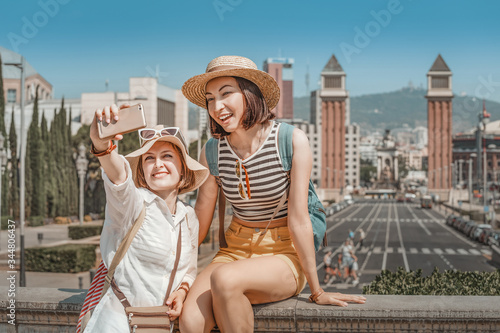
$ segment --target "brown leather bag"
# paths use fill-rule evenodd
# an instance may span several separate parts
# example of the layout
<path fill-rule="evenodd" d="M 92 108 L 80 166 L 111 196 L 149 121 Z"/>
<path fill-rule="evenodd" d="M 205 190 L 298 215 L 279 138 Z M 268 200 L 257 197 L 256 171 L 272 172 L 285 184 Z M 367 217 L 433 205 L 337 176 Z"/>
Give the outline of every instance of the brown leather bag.
<path fill-rule="evenodd" d="M 179 226 L 179 232 L 175 262 L 174 267 L 170 276 L 169 283 L 163 304 L 162 306 L 139 307 L 133 307 L 128 301 L 126 297 L 117 285 L 114 279 L 111 282 L 111 288 L 124 307 L 127 316 L 129 321 L 130 333 L 162 333 L 169 332 L 172 324 L 167 313 L 171 309 L 165 304 L 170 294 L 179 262 L 182 244 L 181 226 Z"/>

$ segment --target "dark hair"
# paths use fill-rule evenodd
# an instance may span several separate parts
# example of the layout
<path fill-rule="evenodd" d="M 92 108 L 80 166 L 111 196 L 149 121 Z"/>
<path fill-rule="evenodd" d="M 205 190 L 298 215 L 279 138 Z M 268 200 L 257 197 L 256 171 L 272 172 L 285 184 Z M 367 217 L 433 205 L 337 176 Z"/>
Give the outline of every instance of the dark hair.
<path fill-rule="evenodd" d="M 180 148 L 176 145 L 169 142 L 166 142 L 171 145 L 178 154 L 180 158 L 182 171 L 181 172 L 182 175 L 177 188 L 179 192 L 187 188 L 192 187 L 195 183 L 195 172 L 188 168 L 182 152 Z M 137 184 L 141 187 L 148 189 L 152 191 L 146 181 L 143 168 L 142 156 L 140 156 L 138 160 L 137 170 L 136 175 Z"/>
<path fill-rule="evenodd" d="M 237 80 L 238 85 L 244 96 L 247 108 L 241 121 L 244 128 L 248 129 L 257 124 L 261 124 L 276 117 L 269 109 L 262 93 L 256 84 L 246 79 L 239 77 L 233 77 Z M 209 116 L 211 136 L 217 139 L 231 134 L 227 132 L 210 116 Z M 206 105 L 208 112 L 208 102 Z"/>

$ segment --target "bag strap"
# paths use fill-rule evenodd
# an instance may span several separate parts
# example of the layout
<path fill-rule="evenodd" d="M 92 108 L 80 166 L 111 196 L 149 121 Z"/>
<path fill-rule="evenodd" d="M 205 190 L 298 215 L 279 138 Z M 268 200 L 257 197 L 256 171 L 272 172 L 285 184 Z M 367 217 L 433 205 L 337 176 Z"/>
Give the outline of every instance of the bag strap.
<path fill-rule="evenodd" d="M 101 296 L 105 295 L 110 285 L 113 278 L 114 273 L 119 263 L 122 259 L 127 251 L 133 239 L 142 225 L 145 217 L 146 211 L 146 205 L 144 201 L 142 210 L 140 214 L 121 242 L 114 256 L 105 278 L 105 282 Z"/>
<path fill-rule="evenodd" d="M 205 154 L 210 173 L 214 176 L 216 181 L 219 188 L 218 197 L 218 207 L 219 229 L 219 248 L 227 248 L 227 244 L 224 231 L 225 209 L 226 200 L 222 188 L 221 179 L 220 181 L 218 166 L 218 148 L 219 140 L 214 138 L 210 138 L 205 145 Z"/>
<path fill-rule="evenodd" d="M 165 304 L 167 300 L 170 295 L 177 270 L 180 258 L 181 251 L 182 247 L 182 235 L 181 231 L 183 226 L 179 225 L 179 232 L 176 251 L 176 256 L 174 264 L 169 280 L 167 291 L 162 305 L 166 305 Z M 130 303 L 124 294 L 120 289 L 116 283 L 115 279 L 113 278 L 110 285 L 111 285 L 113 291 L 121 303 L 125 307 L 123 308 L 131 307 Z M 188 218 L 186 214 L 186 223 Z"/>

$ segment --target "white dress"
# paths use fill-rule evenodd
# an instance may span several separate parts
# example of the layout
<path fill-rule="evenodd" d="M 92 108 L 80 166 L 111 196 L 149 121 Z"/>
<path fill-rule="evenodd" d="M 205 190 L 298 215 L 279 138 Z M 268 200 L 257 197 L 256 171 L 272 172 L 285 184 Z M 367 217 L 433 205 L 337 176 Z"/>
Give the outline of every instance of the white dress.
<path fill-rule="evenodd" d="M 102 171 L 107 200 L 104 225 L 100 242 L 101 253 L 106 267 L 110 265 L 117 249 L 121 241 L 142 210 L 143 203 L 146 202 L 146 215 L 142 225 L 122 260 L 117 266 L 114 276 L 119 287 L 125 295 L 132 306 L 159 306 L 163 303 L 168 285 L 171 271 L 174 265 L 179 228 L 182 228 L 182 246 L 179 264 L 172 290 L 176 290 L 183 281 L 191 286 L 197 274 L 197 251 L 199 224 L 193 208 L 177 201 L 175 218 L 173 218 L 164 200 L 148 190 L 143 188 L 136 188 L 132 179 L 130 165 L 123 157 L 127 172 L 127 180 L 122 184 L 116 185 L 111 182 L 103 170 Z M 123 308 L 110 287 L 94 310 L 93 314 L 86 327 L 84 332 L 129 333 L 128 321 Z"/>

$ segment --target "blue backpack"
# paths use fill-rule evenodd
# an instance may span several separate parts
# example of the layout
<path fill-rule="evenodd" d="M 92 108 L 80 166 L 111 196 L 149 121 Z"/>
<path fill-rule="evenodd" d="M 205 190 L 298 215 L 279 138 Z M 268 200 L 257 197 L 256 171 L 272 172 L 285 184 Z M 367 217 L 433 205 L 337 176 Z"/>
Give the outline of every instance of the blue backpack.
<path fill-rule="evenodd" d="M 308 210 L 313 229 L 315 250 L 319 250 L 320 245 L 327 246 L 326 227 L 326 215 L 325 210 L 317 195 L 311 179 L 309 183 L 308 200 Z M 223 237 L 223 223 L 225 200 L 220 183 L 218 165 L 218 139 L 211 138 L 207 142 L 205 148 L 206 157 L 210 172 L 216 179 L 219 186 L 219 214 L 220 222 L 222 226 L 219 230 L 219 238 Z M 282 162 L 284 171 L 288 172 L 288 178 L 290 182 L 290 172 L 292 164 L 293 150 L 293 146 L 292 142 L 294 126 L 286 123 L 281 123 L 278 135 L 278 142 L 279 152 Z"/>

